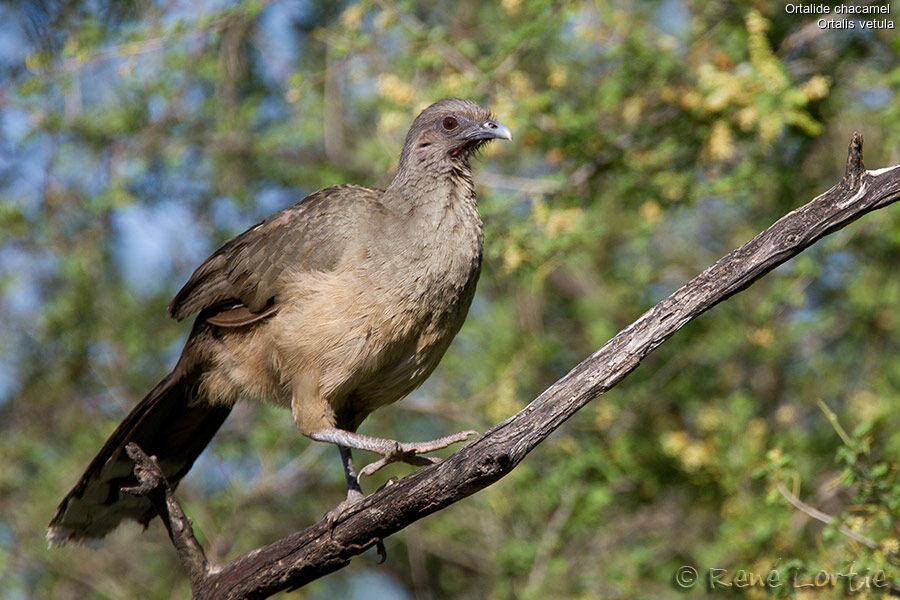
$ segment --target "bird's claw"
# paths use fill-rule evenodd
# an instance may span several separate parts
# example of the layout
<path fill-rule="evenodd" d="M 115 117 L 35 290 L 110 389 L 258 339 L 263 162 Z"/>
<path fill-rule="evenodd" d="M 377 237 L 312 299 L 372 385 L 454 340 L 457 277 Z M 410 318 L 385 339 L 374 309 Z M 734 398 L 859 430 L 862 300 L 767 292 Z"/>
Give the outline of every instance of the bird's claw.
<path fill-rule="evenodd" d="M 441 458 L 420 456 L 422 454 L 445 448 L 453 444 L 465 441 L 473 435 L 478 435 L 477 431 L 467 430 L 433 440 L 421 442 L 394 442 L 393 448 L 383 454 L 382 458 L 367 465 L 359 471 L 359 476 L 370 476 L 387 465 L 396 462 L 402 462 L 417 466 L 422 466 L 434 464 L 441 462 Z"/>

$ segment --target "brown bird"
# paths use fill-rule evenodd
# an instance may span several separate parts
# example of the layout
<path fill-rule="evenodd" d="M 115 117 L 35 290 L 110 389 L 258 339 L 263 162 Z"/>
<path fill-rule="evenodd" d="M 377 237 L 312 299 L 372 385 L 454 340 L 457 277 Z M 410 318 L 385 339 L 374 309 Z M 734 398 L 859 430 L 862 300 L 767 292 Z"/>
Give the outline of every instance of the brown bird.
<path fill-rule="evenodd" d="M 407 443 L 355 433 L 358 426 L 374 409 L 396 401 L 420 385 L 432 372 L 463 323 L 474 294 L 482 257 L 482 222 L 478 214 L 469 159 L 474 151 L 493 138 L 512 139 L 509 129 L 474 102 L 447 98 L 426 108 L 414 121 L 404 143 L 396 176 L 385 190 L 349 185 L 328 187 L 273 215 L 224 244 L 197 269 L 167 308 L 176 320 L 199 312 L 177 365 L 123 420 L 62 502 L 48 529 L 51 544 L 103 537 L 126 518 L 146 525 L 156 514 L 148 499 L 123 493 L 121 488 L 136 484 L 132 463 L 123 450 L 132 441 L 157 460 L 172 487 L 178 484 L 227 417 L 235 402 L 245 399 L 269 401 L 290 408 L 298 430 L 310 439 L 338 444 L 347 480 L 349 503 L 362 498 L 350 451 L 354 447 L 382 455 L 359 472 L 367 475 L 396 460 L 418 465 L 437 461 L 420 455 L 464 440 L 475 432 L 462 432 L 427 442 Z"/>

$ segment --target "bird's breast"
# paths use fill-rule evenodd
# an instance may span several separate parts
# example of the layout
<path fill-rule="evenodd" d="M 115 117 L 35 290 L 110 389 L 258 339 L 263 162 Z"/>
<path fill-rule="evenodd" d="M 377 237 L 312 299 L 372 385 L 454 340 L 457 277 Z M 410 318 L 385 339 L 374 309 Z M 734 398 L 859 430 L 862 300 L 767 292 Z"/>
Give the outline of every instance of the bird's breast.
<path fill-rule="evenodd" d="M 441 212 L 411 223 L 417 234 L 410 237 L 415 240 L 406 253 L 398 253 L 393 259 L 403 281 L 398 281 L 397 289 L 404 301 L 417 306 L 428 314 L 434 313 L 453 312 L 462 302 L 467 310 L 480 270 L 483 246 L 482 223 L 474 207 L 461 207 L 449 205 Z"/>
<path fill-rule="evenodd" d="M 357 408 L 364 412 L 399 399 L 420 385 L 435 368 L 463 323 L 473 298 L 480 271 L 482 250 L 482 223 L 473 205 L 470 212 L 449 211 L 444 215 L 431 215 L 414 224 L 415 232 L 410 231 L 404 238 L 417 240 L 383 258 L 381 266 L 372 272 L 370 305 L 379 316 L 372 321 L 369 336 L 360 349 L 363 355 L 374 346 L 380 348 L 369 376 L 361 379 L 361 384 L 353 395 L 360 404 Z"/>
<path fill-rule="evenodd" d="M 473 201 L 468 205 L 450 203 L 405 215 L 360 230 L 361 235 L 347 246 L 343 260 L 333 272 L 300 274 L 286 286 L 294 301 L 272 320 L 281 377 L 293 377 L 297 373 L 316 373 L 318 393 L 330 402 L 343 426 L 350 426 L 376 408 L 398 400 L 420 385 L 432 372 L 463 323 L 472 300 L 480 270 L 482 249 L 482 225 Z"/>

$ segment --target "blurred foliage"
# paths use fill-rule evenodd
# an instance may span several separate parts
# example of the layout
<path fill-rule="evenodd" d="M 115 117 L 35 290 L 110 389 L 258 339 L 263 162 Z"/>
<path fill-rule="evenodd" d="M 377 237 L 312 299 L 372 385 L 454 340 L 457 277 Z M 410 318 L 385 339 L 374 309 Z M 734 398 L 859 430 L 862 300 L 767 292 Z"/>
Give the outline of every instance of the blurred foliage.
<path fill-rule="evenodd" d="M 487 244 L 482 279 L 468 321 L 435 375 L 409 398 L 370 417 L 362 431 L 405 439 L 424 439 L 505 419 L 646 309 L 786 212 L 830 187 L 841 174 L 851 132 L 863 132 L 868 166 L 900 164 L 900 36 L 888 29 L 822 30 L 813 15 L 786 14 L 783 2 L 730 3 L 685 0 L 438 2 L 216 1 L 69 2 L 43 0 L 0 6 L 0 459 L 0 576 L 3 598 L 185 598 L 190 592 L 161 527 L 122 527 L 99 548 L 47 549 L 42 533 L 58 502 L 123 415 L 174 363 L 188 327 L 167 318 L 165 304 L 200 261 L 222 241 L 319 187 L 346 182 L 385 186 L 409 124 L 422 107 L 448 94 L 483 101 L 515 132 L 513 144 L 494 144 L 476 163 L 477 182 Z M 672 576 L 680 565 L 795 576 L 880 569 L 898 586 L 900 413 L 900 218 L 891 208 L 875 212 L 818 244 L 676 334 L 622 384 L 584 409 L 500 483 L 387 539 L 388 562 L 378 567 L 372 554 L 290 596 L 302 598 L 682 598 Z M 344 496 L 337 451 L 298 436 L 287 414 L 273 406 L 240 406 L 178 491 L 213 561 L 224 560 L 314 522 Z M 774 594 L 808 599 L 844 595 L 844 590 L 780 587 Z M 412 468 L 394 465 L 363 485 L 368 491 Z M 835 519 L 827 526 L 793 505 L 784 492 Z M 718 596 L 700 582 L 690 597 Z"/>

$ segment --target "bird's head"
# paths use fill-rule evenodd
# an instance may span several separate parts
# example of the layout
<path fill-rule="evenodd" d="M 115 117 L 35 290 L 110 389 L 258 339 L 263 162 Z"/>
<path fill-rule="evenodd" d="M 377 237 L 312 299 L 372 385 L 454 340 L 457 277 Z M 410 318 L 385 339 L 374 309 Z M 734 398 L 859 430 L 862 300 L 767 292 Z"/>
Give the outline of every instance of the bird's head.
<path fill-rule="evenodd" d="M 406 138 L 400 161 L 400 169 L 428 169 L 466 164 L 470 155 L 491 139 L 512 139 L 511 132 L 505 125 L 491 118 L 490 112 L 472 101 L 455 98 L 447 98 L 433 104 L 421 112 L 412 125 Z"/>

